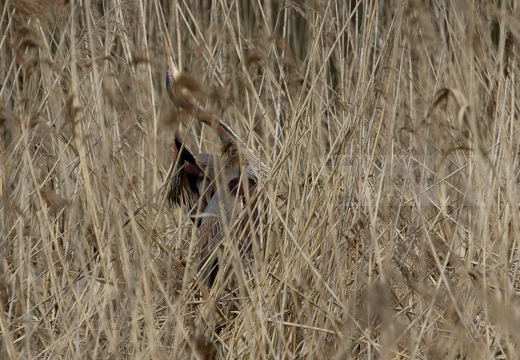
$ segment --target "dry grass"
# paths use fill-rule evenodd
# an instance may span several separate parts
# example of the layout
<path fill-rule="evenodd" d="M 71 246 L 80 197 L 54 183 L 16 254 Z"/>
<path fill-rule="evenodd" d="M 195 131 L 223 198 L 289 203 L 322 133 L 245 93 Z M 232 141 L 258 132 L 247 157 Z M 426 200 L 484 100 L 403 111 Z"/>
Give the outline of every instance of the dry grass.
<path fill-rule="evenodd" d="M 43 358 L 141 359 L 184 358 L 331 358 L 482 359 L 515 357 L 520 345 L 519 254 L 520 225 L 518 176 L 520 147 L 517 95 L 519 14 L 510 1 L 302 1 L 96 1 L 89 7 L 75 1 L 6 0 L 0 10 L 0 358 L 22 359 Z M 262 222 L 251 270 L 235 264 L 240 291 L 232 301 L 216 286 L 209 295 L 201 286 L 196 271 L 196 232 L 182 210 L 169 208 L 158 190 L 172 159 L 173 125 L 180 119 L 188 126 L 191 118 L 173 110 L 164 88 L 166 63 L 161 35 L 167 32 L 181 67 L 204 84 L 205 106 L 226 121 L 270 167 L 270 179 L 262 190 Z M 184 128 L 195 151 L 215 151 L 220 144 L 209 128 L 195 124 Z M 232 236 L 224 242 L 236 254 Z"/>

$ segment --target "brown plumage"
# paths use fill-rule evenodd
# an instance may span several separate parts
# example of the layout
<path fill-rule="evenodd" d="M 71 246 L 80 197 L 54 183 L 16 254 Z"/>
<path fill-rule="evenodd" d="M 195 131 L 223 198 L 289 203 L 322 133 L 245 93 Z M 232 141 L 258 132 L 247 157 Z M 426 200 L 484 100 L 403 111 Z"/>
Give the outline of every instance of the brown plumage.
<path fill-rule="evenodd" d="M 215 156 L 203 153 L 193 155 L 182 143 L 176 134 L 175 139 L 176 150 L 175 152 L 176 156 L 168 173 L 167 178 L 171 178 L 168 193 L 168 198 L 171 204 L 178 206 L 185 207 L 195 224 L 200 225 L 200 217 L 197 217 L 198 209 L 204 210 L 216 190 L 215 175 L 216 164 L 221 162 L 220 157 Z"/>
<path fill-rule="evenodd" d="M 258 213 L 255 192 L 258 185 L 264 183 L 267 176 L 266 168 L 243 143 L 233 131 L 217 117 L 204 110 L 198 103 L 191 84 L 186 77 L 178 72 L 173 62 L 165 35 L 164 40 L 168 62 L 166 81 L 166 87 L 170 98 L 175 105 L 190 113 L 197 119 L 215 130 L 223 143 L 223 157 L 206 154 L 192 154 L 184 145 L 176 133 L 175 139 L 176 151 L 179 158 L 176 168 L 173 164 L 167 177 L 172 178 L 168 196 L 172 203 L 186 207 L 199 229 L 200 260 L 199 267 L 203 279 L 209 287 L 213 286 L 218 270 L 225 264 L 219 264 L 217 251 L 226 232 L 237 235 L 241 252 L 247 251 L 250 247 L 258 219 Z M 238 160 L 243 159 L 244 165 Z"/>
<path fill-rule="evenodd" d="M 229 230 L 234 226 L 235 232 L 240 238 L 239 248 L 244 252 L 251 247 L 251 226 L 257 222 L 258 217 L 255 203 L 251 201 L 252 207 L 247 212 L 246 203 L 248 199 L 247 192 L 251 197 L 257 183 L 248 176 L 241 180 L 237 165 L 230 167 L 226 167 L 222 158 L 208 154 L 192 154 L 181 142 L 176 135 L 175 140 L 177 153 L 180 154 L 178 163 L 174 162 L 168 176 L 172 177 L 168 195 L 170 202 L 175 205 L 185 207 L 199 231 L 200 260 L 199 265 L 203 278 L 209 286 L 213 284 L 219 268 L 216 251 L 224 235 L 225 230 Z M 248 222 L 251 217 L 252 222 Z M 227 229 L 222 227 L 227 225 Z"/>
<path fill-rule="evenodd" d="M 252 192 L 256 185 L 252 180 L 248 179 L 244 180 L 248 184 L 243 184 L 236 173 L 221 182 L 219 187 L 210 200 L 205 208 L 199 231 L 201 258 L 199 265 L 199 271 L 202 270 L 203 278 L 210 287 L 213 284 L 219 268 L 217 251 L 226 231 L 238 237 L 239 241 L 239 248 L 242 254 L 250 250 L 252 233 L 251 228 L 255 228 L 258 217 L 256 209 L 246 209 L 247 203 L 245 193 L 247 191 Z M 251 210 L 252 219 L 249 223 L 249 211 L 246 210 Z"/>

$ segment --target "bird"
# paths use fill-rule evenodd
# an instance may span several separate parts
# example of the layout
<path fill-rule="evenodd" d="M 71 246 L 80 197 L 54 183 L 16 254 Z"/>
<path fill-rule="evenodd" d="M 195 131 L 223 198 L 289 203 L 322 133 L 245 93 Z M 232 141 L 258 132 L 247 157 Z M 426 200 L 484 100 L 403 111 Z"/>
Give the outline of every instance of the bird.
<path fill-rule="evenodd" d="M 198 208 L 205 209 L 216 190 L 215 183 L 215 175 L 216 163 L 221 163 L 220 157 L 206 153 L 194 154 L 185 146 L 177 133 L 174 135 L 175 153 L 176 155 L 168 172 L 167 178 L 171 179 L 167 196 L 170 203 L 179 206 L 184 206 L 189 212 L 191 218 L 198 228 L 200 225 L 200 217 L 196 216 Z M 179 158 L 178 162 L 174 161 Z"/>
<path fill-rule="evenodd" d="M 166 89 L 171 100 L 175 106 L 189 113 L 195 118 L 215 131 L 222 142 L 222 156 L 204 153 L 193 154 L 182 140 L 180 134 L 176 132 L 174 138 L 176 158 L 166 176 L 171 181 L 168 192 L 168 198 L 172 204 L 185 207 L 191 215 L 194 225 L 198 227 L 198 238 L 200 254 L 198 269 L 208 288 L 212 289 L 220 268 L 225 268 L 226 264 L 220 263 L 226 259 L 219 259 L 218 250 L 225 233 L 233 229 L 232 233 L 239 238 L 239 248 L 242 254 L 251 250 L 252 239 L 259 220 L 258 201 L 255 191 L 267 181 L 267 168 L 242 141 L 231 128 L 216 116 L 208 112 L 199 104 L 195 95 L 196 89 L 188 76 L 179 72 L 173 61 L 167 37 L 163 35 L 168 64 L 166 75 Z"/>

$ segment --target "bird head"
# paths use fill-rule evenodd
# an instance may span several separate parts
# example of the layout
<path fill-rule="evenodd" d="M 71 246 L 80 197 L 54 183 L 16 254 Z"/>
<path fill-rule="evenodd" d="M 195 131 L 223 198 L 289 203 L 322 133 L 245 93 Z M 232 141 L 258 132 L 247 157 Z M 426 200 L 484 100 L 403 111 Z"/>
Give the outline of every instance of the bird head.
<path fill-rule="evenodd" d="M 163 34 L 163 39 L 165 47 L 166 54 L 168 66 L 167 65 L 166 80 L 166 88 L 169 96 L 172 101 L 174 100 L 173 87 L 174 89 L 174 82 L 176 81 L 180 74 L 174 62 L 172 57 L 168 40 L 165 34 Z"/>

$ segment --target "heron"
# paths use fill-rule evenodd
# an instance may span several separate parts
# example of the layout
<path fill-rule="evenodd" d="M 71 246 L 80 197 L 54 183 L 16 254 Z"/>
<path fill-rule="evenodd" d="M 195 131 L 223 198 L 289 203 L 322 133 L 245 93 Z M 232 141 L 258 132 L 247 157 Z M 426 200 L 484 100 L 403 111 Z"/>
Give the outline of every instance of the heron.
<path fill-rule="evenodd" d="M 208 287 L 212 288 L 220 268 L 224 268 L 224 264 L 219 264 L 218 249 L 224 237 L 224 230 L 233 228 L 233 234 L 237 235 L 241 252 L 247 252 L 251 247 L 251 242 L 254 235 L 252 230 L 259 219 L 255 191 L 267 178 L 266 167 L 241 140 L 232 129 L 217 117 L 207 111 L 199 104 L 185 75 L 180 73 L 174 63 L 167 38 L 163 35 L 167 58 L 166 87 L 169 97 L 175 106 L 187 112 L 204 124 L 210 127 L 216 132 L 223 144 L 222 156 L 204 153 L 193 154 L 183 142 L 178 132 L 175 133 L 174 142 L 178 161 L 174 160 L 167 177 L 172 179 L 167 196 L 171 203 L 188 209 L 192 215 L 193 222 L 198 228 L 198 239 L 200 251 L 198 270 Z"/>

